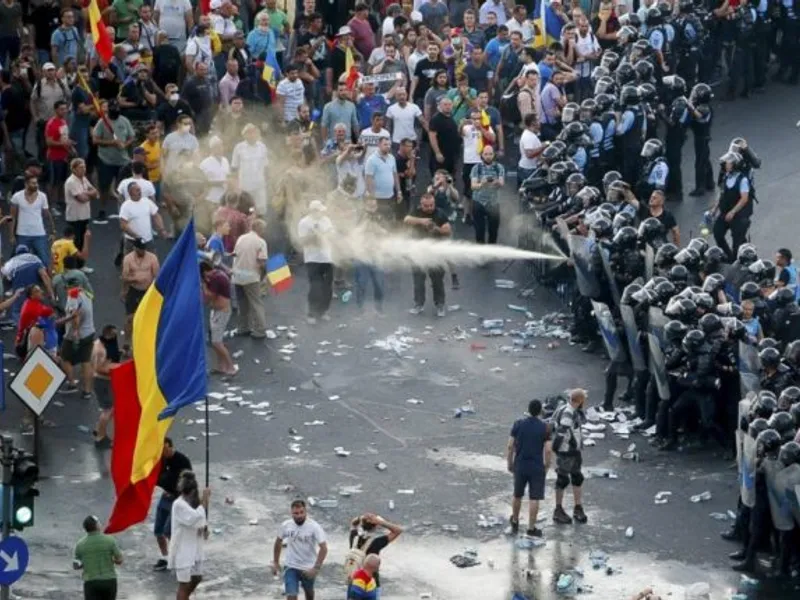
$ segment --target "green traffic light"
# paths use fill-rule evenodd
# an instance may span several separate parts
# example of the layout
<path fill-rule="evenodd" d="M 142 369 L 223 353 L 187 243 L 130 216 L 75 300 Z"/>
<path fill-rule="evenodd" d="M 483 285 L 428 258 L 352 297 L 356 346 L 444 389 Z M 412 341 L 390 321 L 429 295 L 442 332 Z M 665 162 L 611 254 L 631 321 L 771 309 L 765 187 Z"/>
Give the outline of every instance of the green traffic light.
<path fill-rule="evenodd" d="M 15 516 L 16 523 L 23 526 L 29 524 L 33 517 L 33 513 L 30 507 L 26 506 L 22 506 L 16 509 Z"/>

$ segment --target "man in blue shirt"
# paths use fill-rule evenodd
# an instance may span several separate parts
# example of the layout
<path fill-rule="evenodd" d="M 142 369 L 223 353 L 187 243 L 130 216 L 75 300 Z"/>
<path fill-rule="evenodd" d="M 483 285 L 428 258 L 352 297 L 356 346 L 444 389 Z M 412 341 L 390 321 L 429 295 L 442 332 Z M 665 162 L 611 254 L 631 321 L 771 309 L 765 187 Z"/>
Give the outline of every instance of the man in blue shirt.
<path fill-rule="evenodd" d="M 516 421 L 512 427 L 506 453 L 508 470 L 514 477 L 514 488 L 512 504 L 512 514 L 510 520 L 512 531 L 515 535 L 519 527 L 519 516 L 522 499 L 527 486 L 529 495 L 529 519 L 527 535 L 541 537 L 543 532 L 536 527 L 540 500 L 544 499 L 545 477 L 551 461 L 550 434 L 550 426 L 539 418 L 542 408 L 541 400 L 531 400 L 528 406 L 528 416 Z"/>
<path fill-rule="evenodd" d="M 496 70 L 501 56 L 504 50 L 509 46 L 510 42 L 508 35 L 508 29 L 506 25 L 500 25 L 497 30 L 497 35 L 487 43 L 484 50 L 485 58 L 492 70 Z"/>
<path fill-rule="evenodd" d="M 365 164 L 365 172 L 367 193 L 377 199 L 380 212 L 388 220 L 393 218 L 394 212 L 393 202 L 399 203 L 403 201 L 395 158 L 391 153 L 391 139 L 383 136 L 378 143 L 378 149 L 367 160 Z"/>

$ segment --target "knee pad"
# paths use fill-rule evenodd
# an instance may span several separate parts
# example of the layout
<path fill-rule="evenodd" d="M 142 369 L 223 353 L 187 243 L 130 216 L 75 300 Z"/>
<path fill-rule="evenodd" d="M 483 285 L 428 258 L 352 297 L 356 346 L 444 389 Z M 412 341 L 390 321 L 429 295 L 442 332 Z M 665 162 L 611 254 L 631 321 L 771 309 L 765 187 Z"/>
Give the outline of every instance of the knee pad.
<path fill-rule="evenodd" d="M 578 472 L 579 473 L 574 473 L 570 475 L 570 479 L 573 487 L 580 487 L 584 481 L 584 477 L 582 473 Z"/>
<path fill-rule="evenodd" d="M 566 489 L 570 483 L 570 478 L 568 474 L 562 473 L 558 473 L 556 480 L 556 488 L 560 490 Z"/>

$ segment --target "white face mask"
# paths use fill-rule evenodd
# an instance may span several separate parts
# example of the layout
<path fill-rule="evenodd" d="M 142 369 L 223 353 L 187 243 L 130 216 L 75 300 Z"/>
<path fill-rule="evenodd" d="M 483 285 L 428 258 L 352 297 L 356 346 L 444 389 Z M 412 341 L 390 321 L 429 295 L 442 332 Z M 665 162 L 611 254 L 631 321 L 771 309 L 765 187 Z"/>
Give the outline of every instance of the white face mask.
<path fill-rule="evenodd" d="M 174 104 L 175 102 L 176 104 L 179 99 L 179 97 L 180 97 L 178 93 L 171 93 L 169 97 L 169 101 Z"/>

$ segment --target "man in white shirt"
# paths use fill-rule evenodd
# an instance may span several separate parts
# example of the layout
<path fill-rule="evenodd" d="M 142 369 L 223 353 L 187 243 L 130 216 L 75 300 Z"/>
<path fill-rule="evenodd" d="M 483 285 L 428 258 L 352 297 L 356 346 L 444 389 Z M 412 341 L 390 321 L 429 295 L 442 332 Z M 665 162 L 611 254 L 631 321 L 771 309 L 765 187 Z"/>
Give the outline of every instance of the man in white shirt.
<path fill-rule="evenodd" d="M 368 160 L 371 155 L 377 152 L 379 143 L 382 139 L 391 137 L 389 131 L 384 128 L 384 122 L 385 118 L 383 113 L 379 112 L 375 112 L 372 116 L 371 123 L 371 127 L 365 129 L 359 134 L 358 144 L 364 148 L 365 156 L 365 160 Z"/>
<path fill-rule="evenodd" d="M 505 4 L 502 0 L 485 0 L 479 10 L 479 25 L 484 26 L 489 25 L 489 14 L 493 12 L 496 16 L 496 22 L 501 23 L 506 22 L 508 13 Z"/>
<path fill-rule="evenodd" d="M 267 245 L 265 240 L 266 224 L 262 219 L 255 219 L 250 226 L 250 231 L 240 236 L 236 242 L 234 249 L 234 259 L 232 267 L 232 282 L 235 284 L 239 306 L 239 323 L 238 332 L 245 335 L 249 335 L 255 339 L 263 339 L 266 334 L 267 325 L 263 300 L 261 293 L 261 281 L 265 273 L 268 254 Z"/>
<path fill-rule="evenodd" d="M 332 235 L 334 230 L 332 222 L 325 214 L 327 207 L 320 200 L 313 200 L 309 205 L 309 213 L 298 222 L 297 229 L 298 241 L 303 250 L 305 264 L 309 280 L 308 305 L 308 323 L 314 326 L 320 318 L 326 321 L 331 320 L 328 313 L 332 296 L 333 272 L 333 260 L 332 251 L 326 236 Z"/>
<path fill-rule="evenodd" d="M 118 185 L 116 191 L 117 195 L 124 201 L 129 200 L 130 196 L 128 189 L 131 182 L 137 183 L 142 196 L 147 199 L 155 201 L 156 197 L 156 191 L 154 186 L 150 181 L 145 178 L 146 166 L 142 163 L 133 162 L 131 165 L 132 176 L 121 181 Z"/>
<path fill-rule="evenodd" d="M 133 240 L 140 239 L 147 243 L 151 242 L 153 238 L 153 224 L 161 237 L 167 237 L 161 217 L 158 212 L 158 208 L 152 200 L 143 197 L 139 182 L 132 181 L 128 184 L 126 192 L 128 199 L 123 202 L 119 212 L 119 221 L 126 243 L 125 253 L 131 250 Z"/>
<path fill-rule="evenodd" d="M 392 137 L 393 144 L 399 145 L 402 140 L 406 138 L 417 142 L 417 135 L 415 126 L 418 122 L 423 128 L 427 128 L 427 124 L 423 117 L 421 109 L 415 104 L 408 102 L 408 95 L 405 88 L 399 88 L 396 93 L 397 102 L 391 105 L 387 111 L 386 116 L 391 125 Z"/>
<path fill-rule="evenodd" d="M 182 53 L 185 48 L 187 40 L 187 32 L 193 28 L 194 22 L 192 7 L 190 0 L 156 0 L 154 7 L 154 20 L 158 25 L 160 30 L 164 31 L 167 35 L 169 39 L 169 43 L 174 46 Z"/>
<path fill-rule="evenodd" d="M 239 185 L 241 190 L 246 192 L 252 196 L 256 211 L 260 215 L 266 215 L 267 209 L 266 176 L 266 169 L 268 162 L 268 152 L 264 143 L 260 141 L 260 133 L 257 127 L 249 122 L 242 130 L 243 141 L 238 143 L 234 148 L 231 163 L 232 170 L 238 174 Z"/>
<path fill-rule="evenodd" d="M 577 32 L 573 41 L 575 45 L 575 67 L 578 77 L 578 101 L 593 97 L 593 90 L 591 76 L 591 72 L 596 61 L 599 57 L 601 53 L 601 48 L 596 36 L 592 31 L 588 20 L 585 16 L 581 16 L 577 22 Z"/>
<path fill-rule="evenodd" d="M 46 267 L 50 267 L 50 243 L 55 237 L 55 228 L 53 219 L 49 209 L 48 198 L 39 189 L 37 176 L 29 175 L 25 179 L 25 188 L 12 196 L 10 201 L 11 221 L 11 246 L 24 245 L 31 249 Z M 49 240 L 45 228 L 45 218 L 48 222 L 51 231 Z"/>
<path fill-rule="evenodd" d="M 535 113 L 528 113 L 523 120 L 525 128 L 519 141 L 520 155 L 517 171 L 518 187 L 520 187 L 525 180 L 532 175 L 537 168 L 539 163 L 538 158 L 547 146 L 547 143 L 542 143 L 536 133 L 538 126 L 538 121 Z"/>
<path fill-rule="evenodd" d="M 194 215 L 197 230 L 207 235 L 211 233 L 214 213 L 220 206 L 221 200 L 227 191 L 230 174 L 230 165 L 224 154 L 224 144 L 219 137 L 213 136 L 209 141 L 209 149 L 211 154 L 200 163 L 199 167 L 205 176 L 207 184 L 207 190 L 204 200 L 195 202 Z"/>
<path fill-rule="evenodd" d="M 289 123 L 295 119 L 297 115 L 297 108 L 305 101 L 305 88 L 303 82 L 299 78 L 299 66 L 293 63 L 287 66 L 286 71 L 286 77 L 279 82 L 276 89 L 276 109 L 283 114 L 284 123 Z"/>
<path fill-rule="evenodd" d="M 317 522 L 307 516 L 306 505 L 303 500 L 294 500 L 291 505 L 292 518 L 283 522 L 280 528 L 273 547 L 273 574 L 277 577 L 281 572 L 280 559 L 284 543 L 286 547 L 283 574 L 285 593 L 288 600 L 297 600 L 300 586 L 302 586 L 307 600 L 313 600 L 315 578 L 325 560 L 328 550 L 325 532 Z"/>
<path fill-rule="evenodd" d="M 534 38 L 534 28 L 527 16 L 525 6 L 518 5 L 514 7 L 512 18 L 505 23 L 508 29 L 509 35 L 515 31 L 519 32 L 522 36 L 523 43 L 527 44 Z"/>

